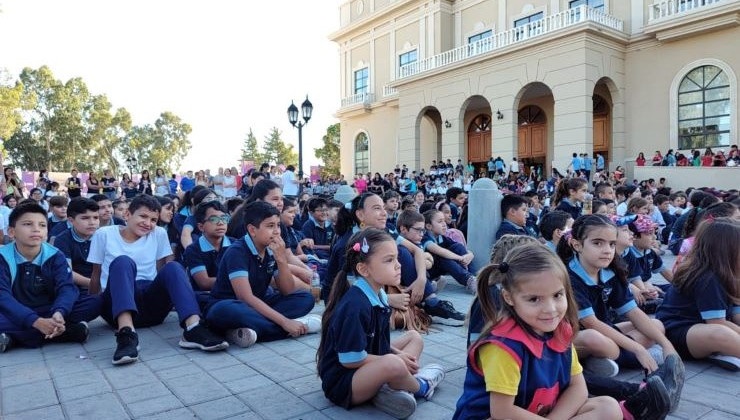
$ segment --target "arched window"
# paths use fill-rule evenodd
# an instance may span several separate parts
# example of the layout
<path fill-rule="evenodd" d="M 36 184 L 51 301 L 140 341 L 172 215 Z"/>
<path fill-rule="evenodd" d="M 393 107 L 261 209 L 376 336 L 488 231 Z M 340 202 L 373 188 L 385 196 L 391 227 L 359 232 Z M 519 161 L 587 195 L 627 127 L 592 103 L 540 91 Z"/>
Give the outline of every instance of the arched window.
<path fill-rule="evenodd" d="M 682 79 L 678 88 L 678 149 L 702 149 L 706 147 L 729 146 L 732 121 L 731 89 L 729 77 L 721 68 L 711 65 L 704 65 L 693 69 Z"/>
<path fill-rule="evenodd" d="M 369 172 L 369 144 L 367 134 L 362 132 L 356 136 L 355 141 L 355 152 L 354 156 L 355 164 L 355 174 L 363 174 Z"/>

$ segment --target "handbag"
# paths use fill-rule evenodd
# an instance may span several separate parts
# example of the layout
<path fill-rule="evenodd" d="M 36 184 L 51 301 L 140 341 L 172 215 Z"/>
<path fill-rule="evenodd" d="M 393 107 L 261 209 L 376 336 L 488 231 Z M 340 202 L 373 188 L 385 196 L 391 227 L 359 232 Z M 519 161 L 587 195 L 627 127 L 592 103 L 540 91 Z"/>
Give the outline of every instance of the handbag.
<path fill-rule="evenodd" d="M 401 329 L 406 330 L 415 330 L 419 332 L 428 332 L 428 329 L 432 322 L 431 317 L 422 309 L 415 305 L 411 305 L 405 310 L 400 310 L 395 308 L 391 308 L 390 323 L 391 330 Z M 386 294 L 397 294 L 404 293 L 401 289 L 395 286 L 386 286 Z"/>

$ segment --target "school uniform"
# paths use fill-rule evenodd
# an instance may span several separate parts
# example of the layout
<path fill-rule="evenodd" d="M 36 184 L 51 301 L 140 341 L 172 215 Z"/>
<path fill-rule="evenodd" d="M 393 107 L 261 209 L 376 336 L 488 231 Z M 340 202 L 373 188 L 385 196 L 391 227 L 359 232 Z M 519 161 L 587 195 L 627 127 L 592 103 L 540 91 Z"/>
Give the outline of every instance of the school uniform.
<path fill-rule="evenodd" d="M 101 264 L 100 284 L 103 291 L 102 295 L 103 303 L 102 316 L 112 327 L 117 327 L 117 317 L 123 312 L 132 312 L 134 327 L 146 327 L 161 324 L 174 306 L 182 327 L 187 318 L 193 315 L 200 315 L 200 310 L 186 273 L 182 266 L 175 262 L 169 262 L 157 271 L 157 261 L 173 254 L 165 230 L 159 227 L 132 243 L 125 242 L 121 235 L 122 228 L 118 226 L 108 226 L 97 230 L 92 239 L 87 261 L 93 264 Z"/>
<path fill-rule="evenodd" d="M 189 275 L 192 286 L 201 309 L 205 309 L 210 299 L 210 291 L 202 290 L 194 280 L 194 275 L 200 272 L 206 272 L 208 277 L 216 277 L 218 272 L 218 267 L 225 252 L 231 244 L 233 240 L 225 235 L 222 239 L 221 246 L 217 251 L 204 235 L 187 247 L 183 255 L 184 265 Z"/>
<path fill-rule="evenodd" d="M 638 270 L 639 268 L 639 276 L 643 282 L 649 281 L 653 274 L 661 273 L 665 268 L 661 257 L 651 249 L 641 251 L 634 246 L 629 247 L 630 253 L 634 259 Z"/>
<path fill-rule="evenodd" d="M 0 332 L 6 333 L 23 346 L 30 347 L 38 347 L 45 341 L 43 334 L 31 325 L 40 317 L 48 318 L 56 312 L 60 312 L 68 324 L 94 320 L 99 316 L 101 308 L 101 299 L 95 296 L 86 296 L 80 297 L 79 292 L 72 280 L 71 270 L 64 255 L 59 250 L 43 242 L 39 254 L 30 262 L 16 251 L 15 242 L 0 247 Z"/>
<path fill-rule="evenodd" d="M 490 391 L 513 396 L 515 406 L 545 417 L 554 407 L 560 395 L 568 388 L 572 376 L 583 373 L 572 342 L 573 334 L 571 326 L 563 321 L 554 332 L 539 336 L 521 327 L 510 317 L 498 325 L 484 338 L 474 344 L 468 351 L 467 369 L 462 396 L 458 400 L 453 420 L 490 418 Z"/>
<path fill-rule="evenodd" d="M 609 325 L 613 325 L 609 312 L 609 308 L 614 308 L 619 316 L 624 315 L 631 310 L 638 307 L 627 285 L 619 280 L 613 271 L 605 268 L 599 271 L 600 282 L 595 283 L 588 275 L 578 259 L 574 257 L 568 264 L 568 272 L 574 293 L 574 297 L 578 307 L 578 316 L 579 320 L 592 315 L 601 321 Z"/>
<path fill-rule="evenodd" d="M 53 215 L 48 218 L 47 231 L 47 241 L 49 241 L 60 234 L 65 230 L 71 228 L 71 224 L 67 219 L 62 220 Z"/>
<path fill-rule="evenodd" d="M 628 282 L 631 283 L 637 280 L 642 280 L 642 269 L 639 263 L 637 254 L 632 251 L 633 247 L 629 247 L 624 250 L 620 256 L 624 262 L 626 266 L 628 274 L 627 277 Z"/>
<path fill-rule="evenodd" d="M 91 240 L 82 238 L 75 232 L 74 228 L 70 228 L 55 238 L 54 246 L 61 251 L 72 268 L 72 271 L 90 279 L 92 273 L 92 264 L 87 261 L 90 248 Z M 81 295 L 88 294 L 87 288 L 82 288 L 78 286 Z"/>
<path fill-rule="evenodd" d="M 122 219 L 115 216 L 111 216 L 113 217 L 109 220 L 108 224 L 104 225 L 102 224 L 102 220 L 99 227 L 114 226 L 112 225 L 121 226 L 126 226 L 126 222 Z"/>
<path fill-rule="evenodd" d="M 326 220 L 322 227 L 310 214 L 307 221 L 302 226 L 301 230 L 305 238 L 309 238 L 313 240 L 316 245 L 330 245 L 334 237 L 334 231 L 330 220 Z M 323 259 L 328 259 L 330 254 L 330 250 L 316 250 L 316 255 Z"/>
<path fill-rule="evenodd" d="M 346 368 L 343 363 L 356 363 L 365 360 L 369 355 L 382 356 L 391 352 L 390 339 L 390 318 L 391 310 L 389 306 L 386 293 L 381 289 L 377 294 L 363 277 L 356 277 L 354 283 L 340 300 L 330 321 L 326 328 L 323 351 L 318 369 L 322 384 L 322 388 L 326 397 L 335 404 L 350 409 L 352 401 L 352 378 L 357 369 Z"/>
<path fill-rule="evenodd" d="M 495 236 L 495 240 L 500 239 L 503 235 L 508 234 L 517 235 L 532 236 L 528 230 L 524 227 L 517 225 L 509 220 L 504 218 L 501 223 L 497 231 Z"/>
<path fill-rule="evenodd" d="M 192 242 L 197 241 L 200 237 L 202 233 L 198 227 L 198 224 L 194 215 L 189 215 L 183 222 L 183 224 L 180 230 L 181 232 L 186 227 L 191 228 L 191 238 Z"/>
<path fill-rule="evenodd" d="M 740 313 L 740 305 L 735 305 L 722 286 L 718 277 L 710 271 L 705 271 L 696 278 L 691 286 L 681 290 L 673 286 L 669 287 L 662 304 L 656 312 L 656 317 L 664 324 L 666 337 L 670 340 L 682 358 L 694 359 L 687 347 L 686 338 L 689 329 L 694 325 L 704 323 L 713 319 L 724 319 L 733 323 L 733 316 Z"/>
<path fill-rule="evenodd" d="M 568 199 L 564 197 L 560 202 L 556 208 L 556 210 L 561 210 L 571 215 L 571 217 L 575 220 L 582 215 L 582 208 Z"/>
<path fill-rule="evenodd" d="M 445 274 L 450 274 L 460 285 L 467 286 L 469 278 L 475 275 L 460 263 L 456 261 L 442 257 L 438 255 L 433 255 L 433 265 L 429 271 L 429 278 L 435 278 Z M 427 231 L 423 236 L 421 242 L 421 247 L 425 252 L 431 244 L 435 244 L 458 255 L 463 255 L 467 254 L 467 249 L 461 244 L 452 240 L 444 235 L 435 235 Z"/>
<path fill-rule="evenodd" d="M 174 214 L 173 218 L 172 223 L 178 231 L 178 232 L 182 232 L 183 227 L 186 221 L 192 214 L 189 207 L 184 207 Z"/>
<path fill-rule="evenodd" d="M 242 301 L 238 299 L 231 283 L 232 279 L 247 276 L 253 295 L 287 318 L 296 319 L 309 313 L 314 305 L 314 299 L 310 292 L 302 290 L 285 295 L 269 286 L 273 278 L 278 275 L 278 268 L 271 249 L 265 248 L 264 257 L 260 257 L 252 238 L 248 234 L 229 245 L 220 262 L 216 279 L 210 294 L 206 317 L 211 326 L 223 330 L 246 327 L 255 331 L 259 341 L 270 341 L 287 338 L 289 334 L 279 326 Z"/>

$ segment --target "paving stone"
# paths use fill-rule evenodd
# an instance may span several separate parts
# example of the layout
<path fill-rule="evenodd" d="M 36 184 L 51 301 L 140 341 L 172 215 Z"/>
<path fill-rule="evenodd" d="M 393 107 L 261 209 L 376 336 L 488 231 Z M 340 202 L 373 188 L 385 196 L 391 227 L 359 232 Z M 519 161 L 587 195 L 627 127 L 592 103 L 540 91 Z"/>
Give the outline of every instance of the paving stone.
<path fill-rule="evenodd" d="M 714 411 L 702 417 L 701 416 L 701 420 L 740 420 L 740 416 L 738 415 L 728 413 L 720 411 Z"/>
<path fill-rule="evenodd" d="M 333 406 L 325 410 L 322 410 L 321 413 L 332 419 L 339 420 L 358 420 L 362 419 L 385 420 L 392 420 L 394 418 L 378 410 L 370 404 L 365 404 L 348 410 L 337 406 Z"/>
<path fill-rule="evenodd" d="M 321 382 L 315 373 L 307 376 L 286 381 L 280 383 L 282 386 L 295 395 L 301 397 L 299 396 L 317 391 L 321 391 Z"/>
<path fill-rule="evenodd" d="M 88 358 L 80 359 L 78 351 L 73 353 L 66 354 L 60 353 L 57 357 L 45 359 L 49 371 L 52 377 L 64 376 L 69 374 L 89 371 L 95 369 L 95 364 L 90 360 Z"/>
<path fill-rule="evenodd" d="M 143 361 L 151 370 L 156 372 L 160 371 L 174 368 L 184 366 L 190 363 L 190 359 L 186 356 L 182 354 L 175 354 L 169 356 L 160 358 L 152 359 L 148 359 L 144 358 Z"/>
<path fill-rule="evenodd" d="M 249 377 L 228 382 L 222 384 L 227 388 L 234 394 L 238 394 L 252 390 L 276 384 L 271 380 L 261 375 L 254 375 L 256 376 Z"/>
<path fill-rule="evenodd" d="M 139 417 L 140 420 L 179 420 L 194 419 L 197 417 L 187 408 L 180 408 L 178 409 L 172 410 L 147 416 Z"/>
<path fill-rule="evenodd" d="M 209 353 L 197 351 L 193 351 L 185 355 L 188 357 L 196 364 L 206 371 L 209 371 L 242 364 L 242 362 L 226 352 L 209 352 Z"/>
<path fill-rule="evenodd" d="M 8 415 L 3 417 L 4 420 L 56 420 L 65 418 L 60 405 L 54 405 Z"/>
<path fill-rule="evenodd" d="M 690 383 L 685 383 L 682 393 L 682 400 L 687 400 L 702 404 L 707 406 L 731 413 L 740 415 L 740 399 L 733 396 L 737 393 L 719 393 L 719 396 L 716 391 L 707 392 L 705 388 L 696 386 Z"/>
<path fill-rule="evenodd" d="M 686 392 L 684 387 L 684 391 L 682 391 L 682 397 L 680 401 L 677 410 L 670 414 L 677 418 L 688 420 L 692 420 L 697 419 L 713 410 L 712 408 L 689 400 L 684 397 Z"/>
<path fill-rule="evenodd" d="M 266 418 L 278 420 L 292 418 L 308 412 L 314 411 L 314 409 L 304 401 L 293 395 L 278 385 L 273 385 L 256 389 L 251 391 L 239 394 L 238 397 L 248 405 L 256 413 Z"/>
<path fill-rule="evenodd" d="M 241 400 L 233 396 L 229 396 L 221 399 L 210 401 L 189 407 L 199 419 L 210 420 L 220 419 L 251 411 Z"/>
<path fill-rule="evenodd" d="M 439 405 L 431 401 L 420 402 L 417 403 L 417 408 L 413 415 L 408 418 L 411 420 L 447 420 L 452 418 L 454 411 Z"/>
<path fill-rule="evenodd" d="M 183 405 L 180 400 L 173 395 L 169 395 L 163 396 L 132 403 L 125 405 L 134 417 L 139 417 L 164 412 L 183 407 Z"/>
<path fill-rule="evenodd" d="M 322 391 L 299 395 L 300 398 L 305 401 L 313 407 L 319 410 L 322 410 L 332 406 L 333 404 L 327 399 Z"/>
<path fill-rule="evenodd" d="M 2 409 L 3 414 L 15 413 L 47 406 L 55 405 L 59 404 L 53 384 L 51 380 L 47 380 L 10 387 L 4 387 L 2 390 Z"/>
<path fill-rule="evenodd" d="M 106 394 L 102 394 L 94 398 L 86 398 L 65 402 L 63 408 L 69 420 L 83 419 L 87 420 L 92 419 L 104 419 L 108 420 L 129 419 L 129 415 L 125 411 L 123 407 L 117 399 L 111 392 Z"/>
<path fill-rule="evenodd" d="M 0 376 L 3 380 L 7 377 L 22 375 L 31 372 L 35 373 L 40 372 L 48 372 L 45 362 L 41 358 L 39 354 L 36 354 L 36 359 L 28 362 L 8 365 L 3 364 L 0 368 Z M 0 358 L 0 362 L 4 362 L 4 357 L 6 353 L 4 353 Z M 9 351 L 7 354 L 13 354 L 14 351 Z M 22 349 L 17 349 L 15 352 L 24 350 Z"/>
<path fill-rule="evenodd" d="M 185 376 L 198 375 L 206 375 L 205 371 L 189 360 L 186 364 L 177 366 L 172 368 L 159 371 L 156 374 L 163 380 L 167 380 L 171 379 Z"/>
<path fill-rule="evenodd" d="M 301 415 L 290 420 L 330 420 L 330 418 L 320 412 L 316 411 L 313 412 Z"/>
<path fill-rule="evenodd" d="M 153 382 L 147 384 L 139 385 L 124 389 L 121 389 L 117 391 L 118 396 L 124 404 L 128 404 L 148 399 L 172 395 L 171 391 L 161 382 Z"/>
<path fill-rule="evenodd" d="M 215 399 L 229 396 L 230 392 L 208 375 L 204 374 L 200 375 L 193 375 L 163 380 L 167 386 L 184 404 L 188 406 Z"/>
<path fill-rule="evenodd" d="M 315 370 L 310 370 L 299 364 L 283 356 L 276 356 L 275 358 L 270 360 L 269 363 L 255 363 L 251 365 L 257 371 L 278 383 L 289 380 L 313 374 L 315 375 Z"/>
<path fill-rule="evenodd" d="M 155 382 L 158 380 L 147 366 L 142 363 L 132 363 L 134 364 L 119 366 L 115 366 L 103 369 L 103 373 L 114 388 L 119 389 L 129 388 L 136 385 L 140 385 Z"/>
<path fill-rule="evenodd" d="M 41 367 L 37 369 L 30 369 L 21 374 L 10 376 L 3 376 L 0 381 L 3 387 L 8 387 L 25 384 L 46 380 L 50 380 L 49 374 L 45 367 Z"/>
<path fill-rule="evenodd" d="M 104 380 L 99 381 L 94 381 L 84 384 L 67 388 L 57 388 L 59 399 L 62 403 L 72 400 L 81 398 L 94 396 L 112 391 L 110 385 Z"/>
<path fill-rule="evenodd" d="M 223 420 L 263 420 L 263 417 L 262 417 L 255 413 L 250 411 L 251 412 L 247 412 L 236 415 Z"/>
<path fill-rule="evenodd" d="M 12 349 L 2 354 L 0 358 L 0 367 L 6 367 L 19 364 L 23 364 L 33 362 L 37 362 L 43 360 L 43 356 L 40 349 L 33 349 L 18 348 Z"/>
<path fill-rule="evenodd" d="M 240 365 L 226 367 L 221 369 L 209 370 L 208 372 L 213 378 L 222 383 L 224 383 L 259 375 L 259 372 L 243 364 L 238 364 Z"/>

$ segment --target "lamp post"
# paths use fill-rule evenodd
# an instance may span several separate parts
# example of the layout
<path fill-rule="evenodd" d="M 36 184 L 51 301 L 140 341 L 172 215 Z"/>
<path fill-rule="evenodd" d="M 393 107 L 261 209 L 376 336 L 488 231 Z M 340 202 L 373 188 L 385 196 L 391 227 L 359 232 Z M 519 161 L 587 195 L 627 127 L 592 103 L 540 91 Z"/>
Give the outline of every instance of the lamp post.
<path fill-rule="evenodd" d="M 292 101 L 290 106 L 287 111 L 289 120 L 292 126 L 298 128 L 298 149 L 299 153 L 298 172 L 298 178 L 301 183 L 303 179 L 302 145 L 302 127 L 307 124 L 311 117 L 313 109 L 313 106 L 306 95 L 305 101 L 301 105 L 302 117 L 304 121 L 298 122 L 298 109 Z"/>
<path fill-rule="evenodd" d="M 133 179 L 134 171 L 138 166 L 138 160 L 133 156 L 129 156 L 125 161 L 127 166 L 129 169 L 129 173 L 131 177 L 132 181 Z"/>

